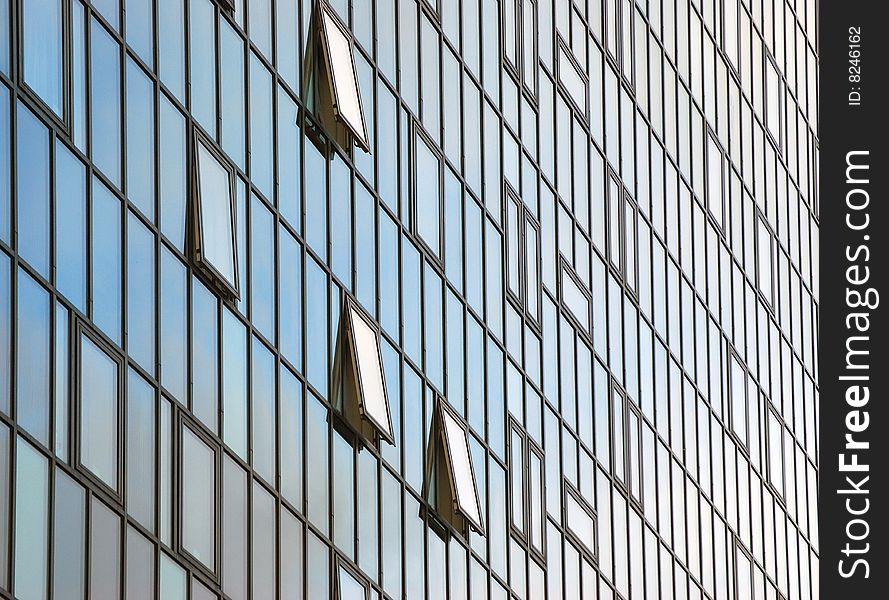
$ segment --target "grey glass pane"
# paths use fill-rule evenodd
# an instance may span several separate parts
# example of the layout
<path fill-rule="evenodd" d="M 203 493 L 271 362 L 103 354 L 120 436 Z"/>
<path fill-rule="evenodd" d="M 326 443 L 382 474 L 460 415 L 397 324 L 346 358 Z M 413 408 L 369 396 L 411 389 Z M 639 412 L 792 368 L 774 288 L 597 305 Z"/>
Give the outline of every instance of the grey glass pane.
<path fill-rule="evenodd" d="M 164 388 L 170 392 L 177 401 L 184 404 L 187 400 L 187 277 L 185 266 L 166 248 L 162 247 L 161 253 L 160 278 L 160 352 L 161 382 Z"/>
<path fill-rule="evenodd" d="M 307 553 L 306 585 L 309 598 L 331 598 L 330 587 L 330 548 L 312 532 L 307 539 Z"/>
<path fill-rule="evenodd" d="M 148 529 L 153 531 L 154 521 L 155 491 L 155 415 L 156 409 L 155 390 L 139 375 L 133 370 L 129 368 L 127 380 L 127 430 L 126 449 L 127 457 L 126 484 L 127 488 L 126 501 L 127 512 Z"/>
<path fill-rule="evenodd" d="M 16 406 L 18 423 L 45 445 L 49 446 L 49 425 L 51 400 L 50 391 L 50 334 L 49 321 L 51 308 L 48 292 L 20 268 L 18 276 L 16 367 L 16 378 L 18 382 L 28 382 L 28 385 L 16 385 Z"/>
<path fill-rule="evenodd" d="M 258 482 L 254 481 L 253 486 L 252 522 L 252 563 L 253 569 L 252 592 L 254 598 L 271 598 L 275 597 L 276 579 L 276 546 L 275 542 L 276 504 L 275 500 Z"/>
<path fill-rule="evenodd" d="M 231 174 L 227 168 L 223 166 L 201 139 L 197 145 L 197 162 L 199 186 L 200 222 L 201 236 L 199 250 L 199 256 L 202 262 L 206 262 L 218 272 L 228 284 L 237 290 L 238 284 L 236 276 L 236 263 L 233 230 L 234 226 L 234 201 Z"/>
<path fill-rule="evenodd" d="M 308 394 L 307 398 L 306 415 L 306 446 L 307 460 L 311 456 L 311 468 L 307 469 L 306 495 L 307 505 L 307 515 L 310 521 L 323 532 L 327 532 L 329 527 L 329 458 L 328 449 L 329 439 L 327 422 L 329 417 L 327 408 L 312 394 Z"/>
<path fill-rule="evenodd" d="M 246 600 L 248 596 L 247 558 L 248 546 L 247 475 L 232 459 L 225 455 L 223 463 L 223 501 L 222 532 L 223 538 L 222 561 L 222 587 L 225 593 L 234 600 Z"/>
<path fill-rule="evenodd" d="M 117 459 L 118 450 L 119 368 L 118 362 L 110 356 L 87 335 L 81 333 L 80 344 L 81 371 L 80 376 L 81 428 L 81 440 L 80 459 L 83 465 L 113 489 L 117 489 L 118 470 Z"/>
<path fill-rule="evenodd" d="M 49 145 L 48 129 L 21 102 L 17 106 L 16 122 L 17 130 L 17 209 L 18 253 L 33 266 L 46 278 L 49 274 L 49 208 L 50 196 Z"/>
<path fill-rule="evenodd" d="M 57 140 L 55 153 L 56 227 L 55 263 L 56 267 L 56 286 L 75 306 L 83 312 L 87 309 L 86 303 L 87 211 L 87 183 L 85 167 L 63 143 Z"/>
<path fill-rule="evenodd" d="M 121 200 L 94 175 L 92 186 L 92 230 L 93 234 L 92 247 L 92 264 L 93 320 L 114 342 L 121 344 L 122 310 L 121 302 L 122 284 L 122 267 Z"/>
<path fill-rule="evenodd" d="M 338 571 L 339 593 L 339 600 L 365 600 L 367 596 L 367 590 L 364 584 L 358 581 L 352 573 L 346 567 L 339 566 Z"/>
<path fill-rule="evenodd" d="M 126 164 L 127 194 L 131 202 L 150 220 L 154 221 L 155 205 L 154 191 L 155 187 L 154 150 L 154 87 L 152 81 L 134 61 L 128 58 L 126 64 Z"/>
<path fill-rule="evenodd" d="M 0 5 L 0 39 L 10 40 L 9 30 L 10 8 L 6 2 Z M 8 75 L 9 67 L 9 43 L 0 45 L 0 71 Z"/>
<path fill-rule="evenodd" d="M 84 597 L 85 586 L 86 508 L 86 496 L 84 488 L 58 468 L 55 472 L 53 536 L 53 597 L 62 597 L 79 600 Z"/>
<path fill-rule="evenodd" d="M 187 425 L 182 428 L 182 542 L 183 548 L 211 570 L 215 570 L 216 490 L 216 462 L 214 450 L 205 443 Z"/>
<path fill-rule="evenodd" d="M 278 307 L 280 322 L 280 344 L 282 356 L 295 366 L 302 367 L 302 344 L 303 340 L 302 315 L 303 295 L 302 272 L 302 251 L 301 246 L 285 229 L 282 224 L 279 228 L 279 257 L 278 266 L 279 288 L 279 298 Z"/>
<path fill-rule="evenodd" d="M 300 178 L 301 173 L 300 162 L 302 139 L 299 124 L 299 110 L 297 105 L 283 87 L 279 87 L 277 95 L 277 119 L 278 151 L 277 155 L 278 179 L 277 201 L 281 216 L 289 221 L 298 232 L 301 226 L 301 201 Z M 280 17 L 286 6 L 295 5 L 297 0 L 278 1 L 278 13 Z M 280 44 L 282 36 L 294 34 L 293 28 L 288 26 L 284 30 L 278 29 Z M 297 66 L 299 61 L 293 61 Z"/>
<path fill-rule="evenodd" d="M 25 0 L 21 5 L 22 35 L 24 80 L 59 117 L 63 117 L 64 90 L 63 59 L 64 54 L 63 35 L 64 3 L 60 0 Z"/>
<path fill-rule="evenodd" d="M 5 253 L 0 253 L 0 411 L 7 414 L 10 410 L 10 390 L 12 374 L 12 349 L 11 345 L 12 317 L 11 311 L 12 303 L 11 261 Z"/>
<path fill-rule="evenodd" d="M 127 216 L 127 346 L 130 356 L 135 360 L 149 373 L 153 373 L 155 366 L 155 239 L 152 233 L 133 213 L 128 211 Z"/>
<path fill-rule="evenodd" d="M 155 550 L 152 543 L 131 526 L 128 526 L 126 536 L 126 600 L 154 600 L 155 580 L 154 554 Z"/>
<path fill-rule="evenodd" d="M 301 600 L 303 596 L 303 575 L 304 571 L 303 564 L 303 527 L 300 521 L 289 511 L 282 507 L 280 520 L 281 540 L 281 554 L 280 587 L 282 600 Z"/>
<path fill-rule="evenodd" d="M 222 349 L 223 373 L 223 438 L 226 444 L 236 452 L 243 459 L 247 459 L 248 393 L 247 364 L 247 335 L 243 325 L 233 313 L 226 308 L 223 312 Z"/>
<path fill-rule="evenodd" d="M 194 276 L 192 282 L 192 350 L 191 354 L 192 364 L 192 411 L 212 432 L 218 433 L 218 361 L 219 341 L 218 320 L 219 314 L 217 297 Z"/>
<path fill-rule="evenodd" d="M 91 70 L 90 80 L 92 157 L 95 163 L 117 188 L 121 187 L 121 108 L 120 104 L 121 78 L 120 46 L 100 23 L 93 18 L 90 25 L 91 56 L 90 60 Z"/>
<path fill-rule="evenodd" d="M 159 600 L 186 600 L 187 596 L 187 572 L 165 553 L 161 553 L 160 566 L 160 589 Z"/>
<path fill-rule="evenodd" d="M 15 559 L 14 569 L 16 597 L 22 600 L 41 600 L 47 598 L 48 541 L 49 527 L 48 519 L 49 507 L 49 469 L 47 459 L 22 438 L 17 438 L 16 448 L 15 521 L 14 553 Z"/>
<path fill-rule="evenodd" d="M 196 578 L 192 578 L 192 591 L 191 596 L 192 600 L 216 600 L 218 597 L 212 592 Z"/>

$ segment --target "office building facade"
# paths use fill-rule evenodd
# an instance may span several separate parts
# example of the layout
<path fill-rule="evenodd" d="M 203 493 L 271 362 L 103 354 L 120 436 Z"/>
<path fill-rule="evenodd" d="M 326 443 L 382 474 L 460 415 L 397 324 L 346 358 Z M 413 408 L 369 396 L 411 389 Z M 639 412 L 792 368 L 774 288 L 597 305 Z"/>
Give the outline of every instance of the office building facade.
<path fill-rule="evenodd" d="M 257 600 L 817 599 L 818 58 L 815 0 L 0 0 L 0 599 Z"/>

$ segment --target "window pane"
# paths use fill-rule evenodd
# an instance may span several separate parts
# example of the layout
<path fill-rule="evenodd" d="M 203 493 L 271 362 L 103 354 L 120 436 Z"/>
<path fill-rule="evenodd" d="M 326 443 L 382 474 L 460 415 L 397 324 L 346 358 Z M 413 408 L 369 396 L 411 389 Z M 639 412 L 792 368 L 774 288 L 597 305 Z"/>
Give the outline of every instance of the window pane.
<path fill-rule="evenodd" d="M 119 363 L 111 357 L 85 334 L 81 334 L 81 377 L 80 388 L 81 410 L 81 463 L 113 489 L 117 489 L 117 472 L 119 384 Z"/>
<path fill-rule="evenodd" d="M 10 94 L 6 86 L 0 86 L 0 239 L 8 243 L 10 239 L 10 204 L 11 184 L 10 180 L 11 156 Z M 1 3 L 0 12 L 6 7 L 6 3 Z"/>
<path fill-rule="evenodd" d="M 20 268 L 18 275 L 16 378 L 18 382 L 28 382 L 16 386 L 16 406 L 18 423 L 45 445 L 49 446 L 50 390 L 50 301 L 48 292 Z"/>
<path fill-rule="evenodd" d="M 268 70 L 256 55 L 251 52 L 249 66 L 250 98 L 250 164 L 252 181 L 267 199 L 273 198 L 274 188 L 274 165 L 273 161 L 274 129 L 272 106 L 273 98 L 273 82 L 272 77 Z"/>
<path fill-rule="evenodd" d="M 340 27 L 333 16 L 326 10 L 321 10 L 326 45 L 335 95 L 336 108 L 339 117 L 347 124 L 361 144 L 367 145 L 363 112 L 357 84 L 352 52 L 351 41 Z"/>
<path fill-rule="evenodd" d="M 63 117 L 64 88 L 63 69 L 63 2 L 59 0 L 25 0 L 21 5 L 24 80 L 59 117 Z M 9 39 L 4 36 L 4 44 Z"/>
<path fill-rule="evenodd" d="M 127 526 L 126 555 L 126 600 L 154 600 L 154 545 L 131 526 Z"/>
<path fill-rule="evenodd" d="M 276 403 L 275 390 L 275 357 L 258 338 L 254 337 L 252 351 L 252 373 L 251 398 L 253 442 L 252 454 L 254 470 L 270 484 L 275 482 Z"/>
<path fill-rule="evenodd" d="M 226 67 L 220 70 L 220 80 L 221 144 L 226 153 L 241 169 L 246 169 L 245 148 L 246 129 L 245 124 L 245 70 L 244 43 L 226 19 L 220 19 L 220 61 Z"/>
<path fill-rule="evenodd" d="M 190 73 L 191 111 L 198 122 L 211 136 L 215 137 L 216 129 L 216 71 L 215 4 L 210 0 L 189 0 L 189 25 Z"/>
<path fill-rule="evenodd" d="M 126 34 L 127 43 L 138 53 L 140 57 L 150 68 L 153 64 L 153 28 L 145 25 L 152 22 L 153 4 L 150 0 L 125 0 Z"/>
<path fill-rule="evenodd" d="M 182 428 L 182 540 L 183 548 L 211 570 L 215 570 L 215 541 L 216 519 L 215 503 L 216 499 L 215 486 L 215 452 L 196 435 L 187 425 Z"/>
<path fill-rule="evenodd" d="M 251 279 L 250 295 L 251 307 L 251 319 L 259 331 L 268 339 L 274 339 L 275 329 L 275 235 L 274 216 L 257 196 L 253 193 L 251 211 L 251 251 L 250 255 Z"/>
<path fill-rule="evenodd" d="M 49 278 L 49 213 L 50 209 L 49 150 L 49 138 L 47 128 L 22 104 L 17 105 L 17 215 L 18 251 L 21 257 L 25 259 L 45 277 Z"/>
<path fill-rule="evenodd" d="M 165 553 L 162 553 L 160 563 L 160 600 L 186 600 L 187 596 L 187 572 L 181 567 Z"/>
<path fill-rule="evenodd" d="M 302 274 L 302 254 L 300 244 L 289 234 L 282 224 L 279 228 L 279 255 L 278 268 L 279 286 L 280 344 L 282 356 L 293 365 L 301 367 L 302 363 L 302 311 L 303 297 Z"/>
<path fill-rule="evenodd" d="M 574 317 L 578 320 L 585 331 L 589 332 L 590 306 L 590 302 L 588 298 L 584 293 L 567 268 L 564 265 L 561 271 L 561 280 L 562 302 Z"/>
<path fill-rule="evenodd" d="M 85 560 L 84 554 L 86 523 L 86 496 L 83 488 L 60 469 L 55 470 L 53 544 L 53 583 L 54 597 L 78 600 L 84 598 Z"/>
<path fill-rule="evenodd" d="M 595 530 L 596 526 L 594 519 L 579 502 L 571 492 L 566 494 L 566 519 L 568 529 L 582 542 L 584 546 L 591 554 L 596 555 L 596 550 Z"/>
<path fill-rule="evenodd" d="M 10 258 L 4 253 L 0 253 L 0 411 L 7 414 L 10 412 L 10 390 L 12 374 L 11 320 L 12 294 Z"/>
<path fill-rule="evenodd" d="M 247 501 L 247 478 L 245 472 L 231 459 L 224 455 L 223 470 L 223 528 L 222 583 L 223 591 L 234 600 L 247 600 L 247 536 L 248 524 Z"/>
<path fill-rule="evenodd" d="M 223 315 L 223 347 L 222 351 L 223 367 L 223 440 L 243 459 L 247 459 L 247 414 L 248 390 L 247 367 L 247 336 L 244 326 L 232 312 L 225 308 Z"/>
<path fill-rule="evenodd" d="M 219 345 L 218 324 L 218 302 L 216 296 L 196 278 L 192 278 L 192 412 L 215 434 L 218 430 L 218 353 Z"/>
<path fill-rule="evenodd" d="M 477 526 L 482 526 L 475 480 L 473 474 L 468 445 L 466 431 L 446 409 L 440 409 L 443 418 L 445 442 L 449 457 L 453 484 L 455 489 L 457 505 L 467 518 Z"/>
<path fill-rule="evenodd" d="M 185 238 L 186 156 L 185 135 L 185 121 L 182 115 L 166 97 L 161 93 L 159 107 L 159 181 L 160 203 L 160 227 L 165 236 L 180 250 L 184 250 Z"/>
<path fill-rule="evenodd" d="M 148 529 L 153 531 L 154 525 L 155 481 L 155 417 L 156 405 L 154 389 L 131 368 L 128 372 L 127 393 L 127 434 L 126 447 L 127 457 L 126 500 L 127 512 Z"/>
<path fill-rule="evenodd" d="M 429 146 L 422 135 L 416 134 L 416 182 L 417 230 L 419 234 L 437 256 L 440 252 L 441 203 L 440 164 L 437 156 Z"/>
<path fill-rule="evenodd" d="M 302 593 L 303 585 L 303 532 L 302 523 L 288 510 L 282 507 L 281 514 L 281 568 L 280 575 L 281 579 L 280 586 L 282 600 L 300 600 L 304 597 Z"/>
<path fill-rule="evenodd" d="M 15 524 L 14 568 L 16 597 L 25 600 L 39 600 L 47 597 L 47 574 L 48 558 L 47 554 L 48 526 L 48 464 L 47 459 L 22 438 L 17 438 L 16 453 Z"/>
<path fill-rule="evenodd" d="M 4 589 L 9 587 L 8 578 L 9 572 L 10 508 L 10 496 L 9 491 L 12 487 L 10 461 L 12 450 L 10 446 L 10 428 L 4 424 L 0 424 L 0 489 L 5 490 L 0 496 L 0 584 Z"/>
<path fill-rule="evenodd" d="M 338 567 L 339 591 L 339 600 L 365 600 L 367 591 L 364 585 L 356 579 L 348 569 L 341 565 Z"/>
<path fill-rule="evenodd" d="M 364 410 L 366 415 L 372 420 L 377 428 L 385 435 L 391 437 L 389 406 L 383 379 L 382 366 L 377 333 L 353 306 L 350 311 L 361 390 Z"/>
<path fill-rule="evenodd" d="M 127 235 L 128 239 L 127 262 L 127 347 L 131 357 L 150 373 L 154 373 L 155 361 L 155 258 L 155 239 L 153 233 L 133 213 L 128 211 Z"/>
<path fill-rule="evenodd" d="M 154 220 L 154 84 L 145 73 L 132 59 L 128 59 L 126 75 L 126 108 L 127 112 L 126 135 L 126 159 L 127 195 L 136 207 L 150 220 Z M 142 29 L 151 30 L 150 26 L 143 25 Z M 143 0 L 147 5 L 151 3 Z"/>
<path fill-rule="evenodd" d="M 253 582 L 252 589 L 254 598 L 274 598 L 276 585 L 276 534 L 275 530 L 276 514 L 276 505 L 275 500 L 258 482 L 254 481 L 253 486 L 253 527 L 252 531 L 253 561 Z"/>
<path fill-rule="evenodd" d="M 185 79 L 184 3 L 180 0 L 157 0 L 157 8 L 159 59 L 159 74 L 162 81 L 180 101 L 184 101 Z"/>
<path fill-rule="evenodd" d="M 93 239 L 92 256 L 93 278 L 93 289 L 102 291 L 93 295 L 93 321 L 117 344 L 121 343 L 122 312 L 121 307 L 122 276 L 121 269 L 122 240 L 121 231 L 121 201 L 98 178 L 93 177 L 93 202 L 92 211 Z"/>
<path fill-rule="evenodd" d="M 280 444 L 281 492 L 284 499 L 289 501 L 294 507 L 302 509 L 302 470 L 303 426 L 303 388 L 301 383 L 283 364 L 280 368 L 280 404 L 281 408 L 280 425 Z"/>
<path fill-rule="evenodd" d="M 67 297 L 81 312 L 86 312 L 86 259 L 87 247 L 86 226 L 87 204 L 87 183 L 85 167 L 62 142 L 57 140 L 55 158 L 56 221 L 56 285 L 59 291 Z"/>
<path fill-rule="evenodd" d="M 91 109 L 92 157 L 95 163 L 117 188 L 121 187 L 121 149 L 120 104 L 120 48 L 117 43 L 98 21 L 92 19 L 90 28 L 91 54 Z"/>
<path fill-rule="evenodd" d="M 217 271 L 232 288 L 237 289 L 236 268 L 233 229 L 233 195 L 231 173 L 213 154 L 203 141 L 198 141 L 197 146 L 198 151 L 199 189 L 201 236 L 199 251 L 199 259 Z"/>
<path fill-rule="evenodd" d="M 160 343 L 161 381 L 163 385 L 180 403 L 185 403 L 187 396 L 187 306 L 186 302 L 187 290 L 186 267 L 168 250 L 162 246 L 160 276 Z"/>

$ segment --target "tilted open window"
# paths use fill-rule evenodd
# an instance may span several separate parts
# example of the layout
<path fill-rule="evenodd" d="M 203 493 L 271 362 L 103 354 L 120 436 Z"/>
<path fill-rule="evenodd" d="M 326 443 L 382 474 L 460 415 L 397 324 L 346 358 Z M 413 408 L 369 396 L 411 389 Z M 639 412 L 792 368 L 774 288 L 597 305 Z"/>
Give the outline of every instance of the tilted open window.
<path fill-rule="evenodd" d="M 356 144 L 366 152 L 370 151 L 367 132 L 354 60 L 351 36 L 324 1 L 318 0 L 313 13 L 307 43 L 304 71 L 304 95 L 309 107 L 327 134 L 346 149 Z"/>
<path fill-rule="evenodd" d="M 375 440 L 377 435 L 391 444 L 395 444 L 379 343 L 379 334 L 373 323 L 350 299 L 344 305 L 335 352 L 332 395 L 336 407 L 350 424 L 369 440 Z"/>
<path fill-rule="evenodd" d="M 194 174 L 193 207 L 194 248 L 196 264 L 224 291 L 235 298 L 239 297 L 236 233 L 236 219 L 234 172 L 218 151 L 200 135 L 195 134 L 193 169 Z"/>
<path fill-rule="evenodd" d="M 443 400 L 439 400 L 436 405 L 431 434 L 427 454 L 426 499 L 441 519 L 449 523 L 465 535 L 467 526 L 484 536 L 484 525 L 482 519 L 478 490 L 472 465 L 466 428 L 451 411 Z"/>

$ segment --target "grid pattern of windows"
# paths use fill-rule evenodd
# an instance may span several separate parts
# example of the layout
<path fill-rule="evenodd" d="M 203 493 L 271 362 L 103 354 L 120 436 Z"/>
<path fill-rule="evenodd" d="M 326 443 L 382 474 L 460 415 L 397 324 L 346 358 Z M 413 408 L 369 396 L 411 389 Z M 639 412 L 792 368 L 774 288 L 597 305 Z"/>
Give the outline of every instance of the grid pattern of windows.
<path fill-rule="evenodd" d="M 501 600 L 818 598 L 817 464 L 818 181 L 816 0 L 0 0 L 0 598 L 180 599 Z"/>

